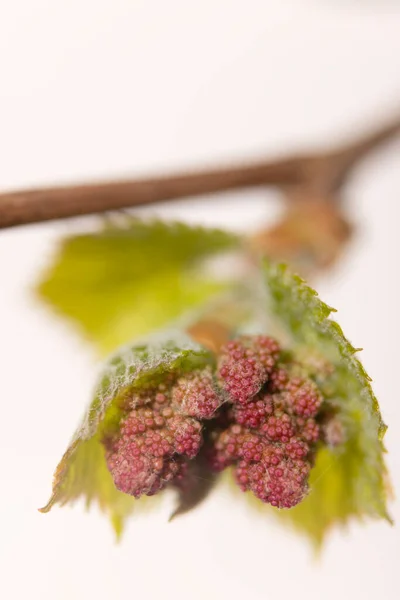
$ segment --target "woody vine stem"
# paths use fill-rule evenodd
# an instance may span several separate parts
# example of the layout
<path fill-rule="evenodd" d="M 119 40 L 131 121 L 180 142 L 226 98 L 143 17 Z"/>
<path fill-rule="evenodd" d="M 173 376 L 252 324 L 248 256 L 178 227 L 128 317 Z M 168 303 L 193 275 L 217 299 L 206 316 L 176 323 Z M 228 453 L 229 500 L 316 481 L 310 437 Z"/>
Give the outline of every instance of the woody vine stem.
<path fill-rule="evenodd" d="M 273 186 L 303 192 L 299 195 L 295 194 L 287 194 L 287 199 L 293 201 L 307 192 L 322 200 L 335 203 L 340 201 L 340 190 L 355 166 L 368 153 L 384 142 L 400 132 L 400 116 L 382 128 L 350 144 L 332 151 L 294 156 L 280 160 L 259 162 L 251 164 L 237 164 L 226 168 L 180 173 L 152 178 L 56 187 L 9 192 L 0 194 L 0 228 L 8 228 L 21 225 L 92 214 L 164 202 L 174 199 L 182 199 L 242 188 Z"/>

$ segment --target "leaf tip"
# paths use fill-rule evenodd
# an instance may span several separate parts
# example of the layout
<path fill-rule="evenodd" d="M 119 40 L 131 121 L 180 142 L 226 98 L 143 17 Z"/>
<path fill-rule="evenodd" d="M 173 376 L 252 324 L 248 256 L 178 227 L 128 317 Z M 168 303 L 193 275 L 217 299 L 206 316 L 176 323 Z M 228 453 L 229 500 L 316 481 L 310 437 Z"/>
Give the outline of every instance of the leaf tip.
<path fill-rule="evenodd" d="M 384 518 L 389 525 L 393 527 L 395 525 L 395 521 L 394 520 L 390 515 L 389 513 L 386 513 Z"/>
<path fill-rule="evenodd" d="M 168 519 L 168 523 L 172 523 L 171 522 L 176 520 L 176 518 L 190 511 L 192 507 L 191 505 L 186 506 L 184 502 L 182 502 L 182 498 L 179 504 L 178 504 L 171 514 Z"/>
<path fill-rule="evenodd" d="M 40 513 L 44 514 L 50 512 L 56 500 L 55 494 L 53 493 L 50 498 L 46 505 L 42 507 L 37 509 Z"/>
<path fill-rule="evenodd" d="M 115 539 L 116 543 L 120 543 L 122 539 L 123 531 L 123 519 L 118 515 L 114 514 L 111 518 L 111 522 L 115 535 Z"/>
<path fill-rule="evenodd" d="M 179 507 L 172 512 L 168 519 L 168 523 L 170 523 L 176 519 L 176 518 L 181 512 L 179 508 Z"/>

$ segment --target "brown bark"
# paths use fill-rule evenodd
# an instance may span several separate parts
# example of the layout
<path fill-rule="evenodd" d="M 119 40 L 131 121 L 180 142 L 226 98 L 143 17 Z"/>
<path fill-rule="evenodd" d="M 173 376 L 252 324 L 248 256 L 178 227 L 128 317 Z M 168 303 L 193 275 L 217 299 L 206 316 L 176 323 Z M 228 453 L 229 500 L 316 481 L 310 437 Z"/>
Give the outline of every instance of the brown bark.
<path fill-rule="evenodd" d="M 340 188 L 353 168 L 364 155 L 391 137 L 400 132 L 400 118 L 366 137 L 354 143 L 329 153 L 293 157 L 275 161 L 268 161 L 245 165 L 239 164 L 226 168 L 142 179 L 57 187 L 11 192 L 0 194 L 0 228 L 5 228 L 32 223 L 98 213 L 133 207 L 165 202 L 174 199 L 180 199 L 237 189 L 272 185 L 277 186 L 300 186 L 326 197 Z M 296 198 L 295 194 L 289 198 Z"/>

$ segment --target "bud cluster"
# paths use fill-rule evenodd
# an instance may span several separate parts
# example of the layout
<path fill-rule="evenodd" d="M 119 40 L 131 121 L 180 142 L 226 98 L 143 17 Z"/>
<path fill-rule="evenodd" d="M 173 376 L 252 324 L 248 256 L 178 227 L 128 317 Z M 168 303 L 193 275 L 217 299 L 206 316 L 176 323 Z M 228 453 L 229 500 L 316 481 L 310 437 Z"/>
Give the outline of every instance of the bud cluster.
<path fill-rule="evenodd" d="M 229 466 L 233 467 L 238 485 L 244 491 L 250 491 L 262 501 L 280 508 L 291 508 L 303 499 L 308 490 L 308 480 L 317 441 L 322 437 L 316 418 L 321 408 L 322 397 L 316 385 L 309 379 L 294 375 L 291 364 L 283 364 L 281 349 L 275 340 L 266 336 L 241 336 L 227 343 L 219 350 L 216 372 L 209 367 L 168 379 L 163 383 L 131 397 L 117 435 L 105 442 L 107 465 L 119 490 L 137 497 L 154 494 L 170 484 L 182 487 L 188 472 L 188 463 L 197 456 L 201 448 L 208 461 L 210 472 L 219 472 Z"/>
<path fill-rule="evenodd" d="M 167 484 L 176 479 L 182 478 L 187 469 L 187 461 L 197 455 L 203 443 L 201 419 L 209 419 L 222 402 L 214 389 L 212 374 L 210 368 L 190 373 L 176 380 L 168 379 L 168 385 L 162 383 L 141 393 L 133 394 L 127 405 L 126 416 L 122 419 L 118 435 L 105 442 L 107 464 L 118 490 L 134 496 L 152 495 L 165 488 Z"/>

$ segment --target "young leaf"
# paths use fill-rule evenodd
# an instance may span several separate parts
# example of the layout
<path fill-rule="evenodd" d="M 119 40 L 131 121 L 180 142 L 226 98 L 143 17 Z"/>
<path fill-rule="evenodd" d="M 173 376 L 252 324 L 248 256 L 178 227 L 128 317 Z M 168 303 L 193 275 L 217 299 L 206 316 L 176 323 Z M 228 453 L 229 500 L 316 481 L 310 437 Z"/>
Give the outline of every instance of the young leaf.
<path fill-rule="evenodd" d="M 70 237 L 64 240 L 52 265 L 38 287 L 39 295 L 63 315 L 75 321 L 89 338 L 96 343 L 102 352 L 108 352 L 123 344 L 161 326 L 182 314 L 185 310 L 200 306 L 211 296 L 223 290 L 226 285 L 201 272 L 198 268 L 200 261 L 209 255 L 228 250 L 238 245 L 239 239 L 232 234 L 219 230 L 194 227 L 179 223 L 145 222 L 128 218 L 123 224 L 110 226 L 98 232 Z"/>
<path fill-rule="evenodd" d="M 377 400 L 372 390 L 369 377 L 355 355 L 357 351 L 345 337 L 339 325 L 328 318 L 333 309 L 321 301 L 315 292 L 283 265 L 274 265 L 266 262 L 264 268 L 266 283 L 271 297 L 273 309 L 285 327 L 300 357 L 308 356 L 309 361 L 326 361 L 335 368 L 325 370 L 325 375 L 318 378 L 318 385 L 327 401 L 326 405 L 336 412 L 342 426 L 344 442 L 336 447 L 324 447 L 319 450 L 310 481 L 311 492 L 303 502 L 289 511 L 281 511 L 281 516 L 312 537 L 316 543 L 320 544 L 329 528 L 335 523 L 346 524 L 351 517 L 371 516 L 384 518 L 390 521 L 386 508 L 387 484 L 382 441 L 386 428 L 382 420 Z"/>
<path fill-rule="evenodd" d="M 134 498 L 117 490 L 106 464 L 102 440 L 113 432 L 118 425 L 122 415 L 122 404 L 127 395 L 133 391 L 141 391 L 150 381 L 161 380 L 170 373 L 180 373 L 212 363 L 213 359 L 210 353 L 183 334 L 179 333 L 165 337 L 153 338 L 148 345 L 139 345 L 123 349 L 112 357 L 106 365 L 96 391 L 94 399 L 55 472 L 51 497 L 47 505 L 40 511 L 47 512 L 57 503 L 63 505 L 83 496 L 88 508 L 93 501 L 97 501 L 101 509 L 108 514 L 118 537 L 122 532 L 124 521 L 137 503 Z"/>

